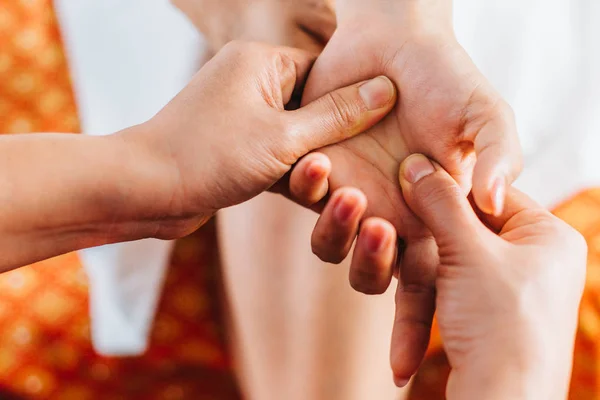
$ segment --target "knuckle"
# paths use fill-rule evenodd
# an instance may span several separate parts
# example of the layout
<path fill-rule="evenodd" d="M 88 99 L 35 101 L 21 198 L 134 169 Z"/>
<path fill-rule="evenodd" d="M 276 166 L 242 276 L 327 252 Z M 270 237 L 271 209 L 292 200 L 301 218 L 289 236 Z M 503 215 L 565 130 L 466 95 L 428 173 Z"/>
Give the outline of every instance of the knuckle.
<path fill-rule="evenodd" d="M 515 121 L 515 114 L 513 109 L 511 105 L 506 101 L 502 99 L 498 101 L 497 105 L 497 109 L 500 116 L 501 116 L 508 121 Z"/>
<path fill-rule="evenodd" d="M 279 133 L 276 137 L 276 156 L 284 163 L 291 166 L 296 163 L 305 153 L 304 148 L 300 139 L 302 137 L 301 132 L 297 125 L 292 120 L 285 118 L 285 114 L 276 113 L 271 120 L 272 122 L 272 129 Z"/>
<path fill-rule="evenodd" d="M 462 191 L 458 185 L 449 183 L 436 172 L 428 178 L 425 178 L 415 186 L 415 194 L 416 200 L 426 208 L 434 208 L 441 204 L 455 203 L 459 202 L 464 195 Z"/>
<path fill-rule="evenodd" d="M 296 65 L 293 59 L 289 55 L 279 52 L 274 52 L 273 54 L 276 65 L 279 73 L 285 74 L 296 75 Z"/>
<path fill-rule="evenodd" d="M 333 117 L 333 122 L 338 130 L 345 130 L 354 127 L 359 123 L 362 112 L 362 108 L 360 103 L 351 101 L 350 99 L 338 92 L 331 92 L 326 95 L 326 100 L 330 105 L 331 112 Z"/>

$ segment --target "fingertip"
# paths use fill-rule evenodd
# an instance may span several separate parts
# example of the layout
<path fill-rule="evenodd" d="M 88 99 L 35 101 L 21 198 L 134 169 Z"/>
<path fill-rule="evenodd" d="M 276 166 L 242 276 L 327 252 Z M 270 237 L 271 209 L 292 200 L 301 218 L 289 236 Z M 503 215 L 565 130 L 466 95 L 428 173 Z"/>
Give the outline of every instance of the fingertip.
<path fill-rule="evenodd" d="M 476 204 L 486 215 L 498 216 L 502 214 L 504 210 L 508 188 L 520 174 L 523 166 L 522 152 L 514 124 L 514 118 L 508 114 L 502 114 L 497 118 L 493 120 L 474 138 L 474 143 L 477 160 L 473 172 L 473 196 Z M 513 113 L 509 106 L 507 110 Z"/>
<path fill-rule="evenodd" d="M 359 93 L 365 104 L 368 110 L 373 111 L 381 109 L 391 109 L 396 101 L 397 93 L 396 88 L 392 81 L 387 77 L 382 75 L 363 83 L 358 87 Z"/>
<path fill-rule="evenodd" d="M 367 208 L 367 201 L 366 197 L 360 190 L 352 188 L 341 188 L 334 192 L 325 207 L 316 225 L 311 238 L 311 244 L 313 253 L 323 261 L 336 264 L 342 262 L 347 256 L 356 237 L 359 228 L 359 224 Z"/>
<path fill-rule="evenodd" d="M 385 248 L 383 247 L 394 243 L 395 239 L 395 229 L 391 223 L 381 218 L 374 217 L 368 219 L 362 224 L 360 232 L 361 238 L 366 250 L 371 254 L 378 254 Z"/>
<path fill-rule="evenodd" d="M 497 217 L 502 215 L 504 211 L 507 193 L 507 182 L 505 177 L 501 176 L 487 179 L 482 182 L 474 179 L 473 186 L 473 197 L 478 208 L 485 214 Z"/>
<path fill-rule="evenodd" d="M 361 227 L 350 270 L 350 284 L 356 291 L 370 295 L 376 295 L 384 293 L 390 284 L 394 269 L 394 264 L 396 253 L 396 231 L 393 225 L 389 222 L 380 218 L 373 217 L 364 221 Z"/>
<path fill-rule="evenodd" d="M 410 379 L 408 379 L 394 375 L 394 381 L 395 385 L 399 388 L 404 388 L 410 381 Z"/>
<path fill-rule="evenodd" d="M 429 175 L 433 174 L 435 172 L 436 168 L 435 164 L 425 156 L 421 154 L 412 154 L 403 161 L 400 167 L 399 178 L 400 185 L 404 188 L 407 188 L 411 185 L 417 183 L 422 179 Z"/>
<path fill-rule="evenodd" d="M 409 382 L 412 375 L 407 371 L 406 364 L 406 354 L 396 350 L 392 343 L 392 347 L 390 355 L 391 368 L 392 370 L 394 383 L 398 388 L 402 388 L 406 386 Z"/>
<path fill-rule="evenodd" d="M 364 193 L 358 189 L 348 187 L 339 189 L 334 193 L 336 197 L 333 210 L 334 216 L 338 224 L 345 225 L 353 223 L 357 215 L 362 215 L 366 209 L 367 205 L 367 199 Z"/>
<path fill-rule="evenodd" d="M 319 153 L 312 153 L 301 159 L 295 167 L 290 177 L 289 189 L 295 201 L 307 207 L 309 207 L 324 199 L 328 192 L 329 188 L 328 180 L 331 172 L 331 163 L 329 159 L 326 155 Z"/>
<path fill-rule="evenodd" d="M 319 153 L 315 153 L 309 160 L 305 169 L 305 173 L 308 179 L 314 182 L 320 182 L 323 180 L 328 178 L 331 172 L 332 167 L 331 162 L 328 157 L 324 155 Z"/>

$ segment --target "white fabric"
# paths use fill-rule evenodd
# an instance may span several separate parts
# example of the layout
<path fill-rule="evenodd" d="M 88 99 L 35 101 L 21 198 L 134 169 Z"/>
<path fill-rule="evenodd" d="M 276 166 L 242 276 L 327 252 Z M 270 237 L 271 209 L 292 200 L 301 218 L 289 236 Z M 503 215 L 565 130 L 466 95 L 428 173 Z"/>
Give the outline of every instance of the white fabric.
<path fill-rule="evenodd" d="M 516 185 L 543 204 L 550 207 L 585 187 L 600 184 L 600 161 L 597 155 L 600 148 L 600 28 L 597 22 L 600 17 L 600 2 L 593 0 L 497 0 L 491 1 L 455 0 L 455 20 L 457 35 L 476 63 L 514 108 L 525 157 L 525 168 Z"/>
<path fill-rule="evenodd" d="M 201 45 L 198 34 L 185 17 L 172 7 L 167 0 L 56 0 L 55 3 L 67 49 L 84 133 L 95 135 L 108 134 L 145 121 L 151 117 L 184 86 L 193 72 Z M 133 355 L 142 353 L 147 345 L 147 338 L 160 294 L 165 270 L 173 243 L 151 239 L 138 242 L 106 246 L 79 252 L 89 277 L 90 285 L 90 305 L 93 344 L 97 352 L 108 355 Z"/>
<path fill-rule="evenodd" d="M 455 0 L 455 16 L 457 35 L 478 65 L 514 107 L 525 153 L 526 167 L 517 185 L 548 207 L 588 185 L 600 185 L 600 54 L 600 2 L 593 0 Z M 67 42 L 85 133 L 107 133 L 147 119 L 180 88 L 192 71 L 199 44 L 192 28 L 163 0 L 105 0 L 101 2 L 66 0 L 57 0 L 60 18 Z M 145 347 L 148 328 L 161 287 L 169 244 L 148 240 L 142 244 L 126 244 L 83 252 L 83 259 L 91 279 L 93 337 L 96 348 L 104 354 L 134 354 Z"/>

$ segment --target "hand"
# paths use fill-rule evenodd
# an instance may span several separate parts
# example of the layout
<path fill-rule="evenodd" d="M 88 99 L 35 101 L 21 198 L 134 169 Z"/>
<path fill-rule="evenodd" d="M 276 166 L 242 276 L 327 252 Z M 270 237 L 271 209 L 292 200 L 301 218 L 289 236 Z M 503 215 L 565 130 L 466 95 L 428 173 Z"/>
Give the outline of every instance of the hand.
<path fill-rule="evenodd" d="M 497 218 L 476 212 L 452 177 L 437 164 L 420 155 L 412 155 L 401 165 L 400 180 L 403 194 L 409 207 L 431 231 L 438 249 L 439 261 L 435 274 L 437 317 L 445 349 L 452 369 L 446 395 L 450 399 L 564 399 L 567 395 L 579 304 L 585 279 L 586 245 L 581 235 L 516 189 L 509 189 L 504 213 Z M 381 276 L 378 271 L 389 270 L 395 249 L 395 230 L 388 221 L 370 217 L 361 224 L 351 269 Z M 343 188 L 335 192 L 324 210 L 315 232 L 337 231 L 337 243 L 345 243 L 354 239 L 366 206 L 364 195 L 356 189 Z M 406 345 L 405 338 L 396 334 L 392 339 L 392 364 L 397 365 Z M 340 225 L 334 217 L 334 210 L 340 201 L 346 202 L 351 224 Z M 396 382 L 400 387 L 407 383 L 407 376 L 396 374 Z M 404 323 L 397 319 L 396 324 Z"/>
<path fill-rule="evenodd" d="M 265 0 L 261 1 L 245 0 L 171 0 L 173 4 L 182 10 L 206 38 L 210 48 L 214 51 L 218 50 L 228 42 L 232 40 L 248 40 L 293 47 L 317 53 L 321 51 L 335 30 L 336 24 L 335 14 L 328 0 Z"/>
<path fill-rule="evenodd" d="M 372 126 L 387 114 L 395 103 L 396 91 L 389 79 L 382 77 L 347 87 L 331 93 L 297 111 L 286 111 L 285 107 L 294 92 L 301 88 L 314 59 L 304 51 L 285 48 L 276 48 L 265 45 L 235 42 L 228 45 L 195 76 L 189 85 L 154 118 L 140 127 L 122 134 L 123 138 L 143 153 L 155 155 L 152 163 L 169 172 L 164 185 L 157 179 L 155 192 L 169 194 L 159 203 L 164 205 L 154 218 L 164 221 L 163 229 L 155 236 L 162 237 L 180 236 L 190 232 L 220 209 L 241 203 L 274 186 L 300 157 L 313 150 L 355 135 Z"/>
<path fill-rule="evenodd" d="M 363 135 L 323 149 L 321 153 L 328 157 L 333 167 L 328 183 L 331 193 L 344 186 L 357 187 L 371 200 L 365 215 L 382 217 L 393 224 L 406 246 L 399 258 L 400 262 L 401 298 L 397 319 L 406 323 L 396 325 L 395 335 L 405 337 L 405 354 L 398 358 L 394 367 L 397 375 L 411 376 L 420 363 L 428 343 L 428 326 L 433 318 L 435 268 L 438 264 L 436 248 L 430 233 L 412 213 L 404 201 L 397 180 L 397 170 L 402 160 L 412 153 L 421 152 L 435 159 L 459 182 L 464 193 L 469 193 L 473 181 L 473 195 L 478 206 L 488 213 L 497 214 L 502 211 L 506 188 L 520 171 L 520 152 L 512 111 L 477 69 L 454 37 L 446 7 L 436 5 L 448 2 L 401 1 L 393 2 L 369 2 L 370 10 L 364 14 L 354 13 L 340 6 L 337 30 L 313 68 L 304 93 L 304 101 L 310 101 L 325 92 L 351 82 L 383 74 L 390 77 L 399 89 L 399 101 L 393 112 L 379 124 Z M 351 282 L 356 289 L 368 293 L 383 292 L 391 274 L 389 270 L 377 275 L 372 271 L 351 271 Z M 314 252 L 326 261 L 340 261 L 347 253 L 338 251 L 334 243 L 325 243 L 316 239 L 313 243 Z M 376 7 L 384 3 L 388 9 Z"/>
<path fill-rule="evenodd" d="M 584 239 L 575 230 L 515 189 L 509 189 L 504 213 L 498 217 L 478 217 L 452 178 L 440 167 L 431 163 L 423 156 L 415 155 L 406 160 L 402 167 L 400 178 L 404 196 L 410 207 L 433 233 L 441 260 L 436 274 L 437 314 L 441 335 L 452 368 L 448 390 L 449 399 L 522 399 L 563 399 L 567 397 L 579 303 L 583 292 L 587 251 Z M 395 345 L 403 339 L 395 337 Z"/>

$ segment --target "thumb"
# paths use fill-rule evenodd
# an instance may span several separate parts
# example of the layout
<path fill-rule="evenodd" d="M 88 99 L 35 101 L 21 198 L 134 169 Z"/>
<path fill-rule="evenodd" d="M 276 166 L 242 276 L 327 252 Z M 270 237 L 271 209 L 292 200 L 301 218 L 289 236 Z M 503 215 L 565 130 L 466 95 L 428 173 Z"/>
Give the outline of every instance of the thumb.
<path fill-rule="evenodd" d="M 415 154 L 408 157 L 401 165 L 399 178 L 404 198 L 410 208 L 423 222 L 432 233 L 439 246 L 441 240 L 446 243 L 472 242 L 474 235 L 478 235 L 480 228 L 484 226 L 479 220 L 476 215 L 463 191 L 449 174 L 439 166 L 420 154 Z"/>
<path fill-rule="evenodd" d="M 386 77 L 382 76 L 370 80 L 333 91 L 297 110 L 288 112 L 286 117 L 291 119 L 291 123 L 298 141 L 299 151 L 303 154 L 328 145 L 339 142 L 356 135 L 372 127 L 390 112 L 394 106 L 397 98 L 397 91 L 392 82 Z"/>

